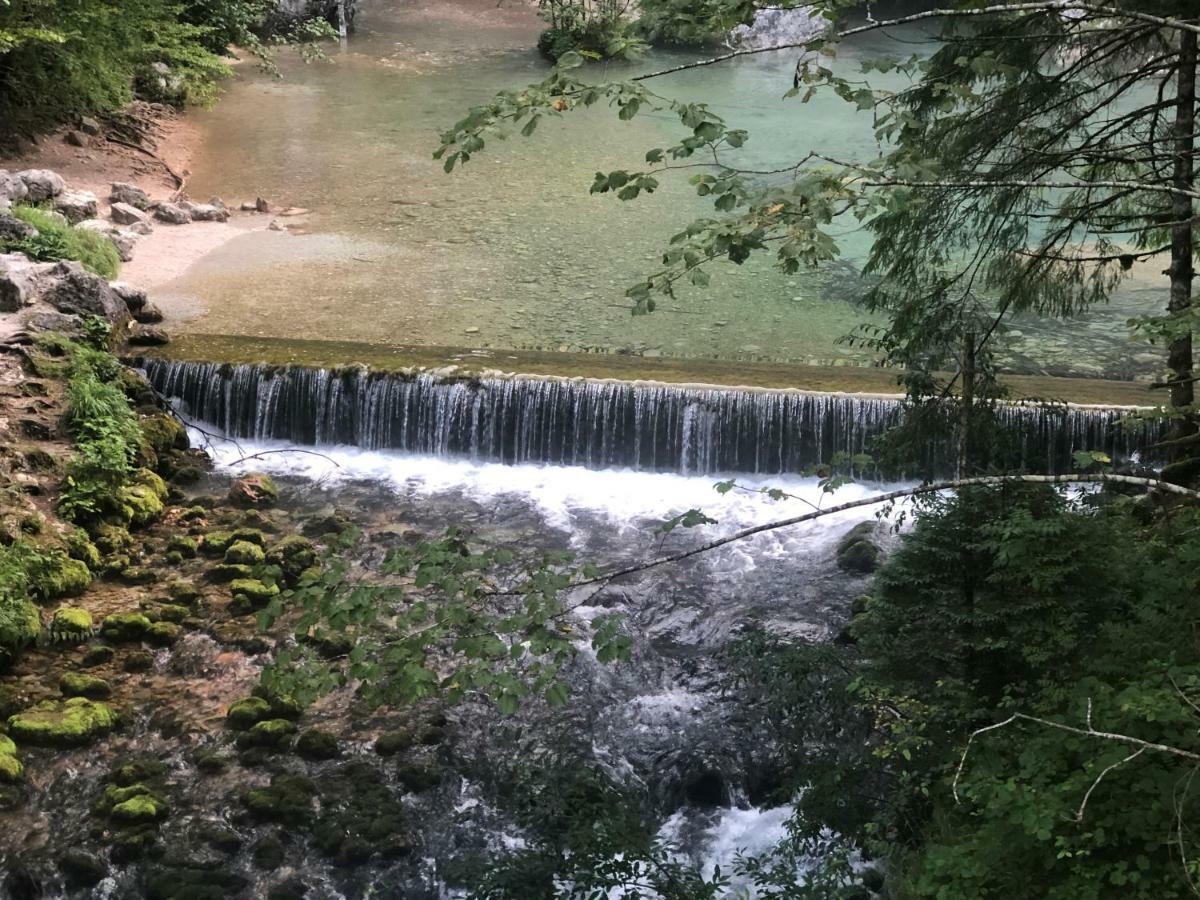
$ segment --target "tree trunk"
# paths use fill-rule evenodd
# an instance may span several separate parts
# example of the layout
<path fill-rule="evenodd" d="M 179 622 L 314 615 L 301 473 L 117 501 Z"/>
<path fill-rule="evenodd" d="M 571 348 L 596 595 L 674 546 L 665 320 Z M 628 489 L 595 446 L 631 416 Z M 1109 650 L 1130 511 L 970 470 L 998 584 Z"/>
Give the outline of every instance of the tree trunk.
<path fill-rule="evenodd" d="M 1183 192 L 1194 189 L 1197 61 L 1197 35 L 1192 31 L 1181 32 L 1174 138 L 1174 186 Z M 1179 192 L 1172 197 L 1172 260 L 1170 270 L 1170 297 L 1168 311 L 1172 320 L 1186 317 L 1191 306 L 1194 274 L 1193 227 L 1194 204 L 1191 197 Z M 1173 419 L 1170 437 L 1177 440 L 1196 434 L 1197 425 L 1192 406 L 1194 401 L 1192 332 L 1188 331 L 1171 340 L 1168 347 L 1169 405 L 1180 417 Z M 1181 484 L 1194 482 L 1200 471 L 1199 447 L 1187 441 L 1172 447 L 1163 475 L 1165 479 Z"/>
<path fill-rule="evenodd" d="M 957 478 L 968 477 L 972 471 L 972 462 L 971 458 L 972 448 L 971 436 L 975 390 L 975 369 L 976 335 L 972 331 L 963 336 L 963 347 L 960 371 L 962 385 L 959 415 L 959 439 L 957 469 Z"/>

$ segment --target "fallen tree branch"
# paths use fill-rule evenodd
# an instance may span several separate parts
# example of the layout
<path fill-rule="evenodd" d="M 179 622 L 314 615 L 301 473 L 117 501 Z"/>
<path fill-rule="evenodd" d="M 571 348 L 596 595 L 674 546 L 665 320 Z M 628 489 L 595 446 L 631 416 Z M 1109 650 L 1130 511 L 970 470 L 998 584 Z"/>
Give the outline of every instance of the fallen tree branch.
<path fill-rule="evenodd" d="M 1094 474 L 984 476 L 925 484 L 857 500 L 745 529 L 687 550 L 630 566 L 575 583 L 572 588 L 607 581 L 692 557 L 755 535 L 811 521 L 821 517 L 867 506 L 881 504 L 903 498 L 974 486 L 1016 483 L 1047 484 L 1076 484 L 1099 483 L 1124 484 L 1162 491 L 1200 502 L 1200 492 L 1157 479 L 1113 474 L 1098 473 Z"/>
<path fill-rule="evenodd" d="M 1089 697 L 1087 705 L 1086 726 L 1082 728 L 1051 720 L 1018 712 L 1000 722 L 980 728 L 971 733 L 958 765 L 952 784 L 952 794 L 956 803 L 961 803 L 958 788 L 968 755 L 975 739 L 983 734 L 1002 729 L 1018 721 L 1026 721 L 1085 737 L 1093 737 L 1127 744 L 1139 748 L 1136 753 L 1102 771 L 1085 796 L 1079 812 L 1081 818 L 1087 800 L 1095 786 L 1109 771 L 1147 750 L 1151 750 L 1195 761 L 1200 761 L 1200 753 L 1189 751 L 1123 734 L 1096 730 L 1092 723 L 1092 701 Z"/>
<path fill-rule="evenodd" d="M 248 461 L 260 459 L 265 456 L 272 454 L 298 453 L 315 456 L 325 460 L 333 464 L 336 468 L 341 468 L 340 464 L 330 456 L 316 451 L 300 448 L 280 448 L 260 451 L 252 454 L 246 455 L 238 459 L 224 464 L 229 467 L 235 466 Z"/>

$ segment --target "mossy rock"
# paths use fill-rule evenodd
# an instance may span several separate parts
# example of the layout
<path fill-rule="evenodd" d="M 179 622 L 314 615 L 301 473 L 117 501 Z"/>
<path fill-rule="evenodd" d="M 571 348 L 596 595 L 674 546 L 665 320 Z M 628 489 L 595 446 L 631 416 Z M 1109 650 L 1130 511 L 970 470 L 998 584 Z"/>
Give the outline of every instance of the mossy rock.
<path fill-rule="evenodd" d="M 60 551 L 48 554 L 44 558 L 44 563 L 34 577 L 34 591 L 43 601 L 76 596 L 84 592 L 92 581 L 92 574 L 87 564 Z"/>
<path fill-rule="evenodd" d="M 140 641 L 145 637 L 152 624 L 150 620 L 146 615 L 138 613 L 116 614 L 107 616 L 101 624 L 100 633 L 106 639 L 118 642 Z"/>
<path fill-rule="evenodd" d="M 239 730 L 247 729 L 259 722 L 268 719 L 271 715 L 271 707 L 267 701 L 259 697 L 248 697 L 234 702 L 230 707 L 226 715 L 226 720 L 229 727 Z"/>
<path fill-rule="evenodd" d="M 55 640 L 69 640 L 80 641 L 85 639 L 92 634 L 94 627 L 92 616 L 88 610 L 76 607 L 64 607 L 55 611 L 49 627 L 50 633 Z"/>
<path fill-rule="evenodd" d="M 845 571 L 860 574 L 870 574 L 878 568 L 881 552 L 879 548 L 872 542 L 868 540 L 859 540 L 838 549 L 836 556 L 838 566 Z"/>
<path fill-rule="evenodd" d="M 305 523 L 301 529 L 303 534 L 309 537 L 318 538 L 331 534 L 336 535 L 342 534 L 352 526 L 351 520 L 345 515 L 339 512 L 314 518 Z"/>
<path fill-rule="evenodd" d="M 93 572 L 101 571 L 103 563 L 100 550 L 89 538 L 86 532 L 81 529 L 75 529 L 67 536 L 66 543 L 69 556 L 84 563 Z"/>
<path fill-rule="evenodd" d="M 130 565 L 122 570 L 117 574 L 120 580 L 125 583 L 131 585 L 147 585 L 155 583 L 159 580 L 159 576 L 156 571 L 148 567 Z"/>
<path fill-rule="evenodd" d="M 182 579 L 175 579 L 167 584 L 167 592 L 169 597 L 177 603 L 191 605 L 201 597 L 199 589 L 190 580 Z"/>
<path fill-rule="evenodd" d="M 121 526 L 110 523 L 103 523 L 94 527 L 91 533 L 93 542 L 100 552 L 106 556 L 120 553 L 128 549 L 133 544 L 133 539 L 128 530 Z"/>
<path fill-rule="evenodd" d="M 108 557 L 104 560 L 103 570 L 105 574 L 116 577 L 132 566 L 132 561 L 129 555 L 123 553 L 119 553 Z"/>
<path fill-rule="evenodd" d="M 161 516 L 165 509 L 163 499 L 154 488 L 145 484 L 140 483 L 124 486 L 118 493 L 118 500 L 122 519 L 134 525 L 142 526 L 151 523 Z"/>
<path fill-rule="evenodd" d="M 0 719 L 5 719 L 28 707 L 32 702 L 32 698 L 23 686 L 15 683 L 0 683 Z"/>
<path fill-rule="evenodd" d="M 202 772 L 208 774 L 217 774 L 226 770 L 228 766 L 228 762 L 224 756 L 218 752 L 210 750 L 206 750 L 197 753 L 194 759 L 194 763 L 197 769 Z"/>
<path fill-rule="evenodd" d="M 169 811 L 168 805 L 159 798 L 148 794 L 140 794 L 115 805 L 112 809 L 110 815 L 115 821 L 127 824 L 138 824 L 157 821 L 166 817 Z"/>
<path fill-rule="evenodd" d="M 111 696 L 112 690 L 109 684 L 103 679 L 95 676 L 74 672 L 67 672 L 62 675 L 59 681 L 59 689 L 64 697 L 84 697 L 95 700 L 102 700 L 107 699 Z"/>
<path fill-rule="evenodd" d="M 83 746 L 114 729 L 118 723 L 118 714 L 105 704 L 79 697 L 61 701 L 44 701 L 29 709 L 11 717 L 8 721 L 9 732 L 19 743 L 59 747 Z"/>
<path fill-rule="evenodd" d="M 256 685 L 252 691 L 252 695 L 266 701 L 269 706 L 271 717 L 293 720 L 297 720 L 303 716 L 304 708 L 298 701 L 291 697 L 270 690 L 261 685 Z"/>
<path fill-rule="evenodd" d="M 153 668 L 154 662 L 154 655 L 148 651 L 140 650 L 131 653 L 124 659 L 122 667 L 125 672 L 132 673 L 139 673 L 148 671 Z"/>
<path fill-rule="evenodd" d="M 134 758 L 127 762 L 123 763 L 112 772 L 112 780 L 118 787 L 128 787 L 136 785 L 147 780 L 157 778 L 166 774 L 169 768 L 167 764 L 161 760 L 150 756 L 143 755 Z"/>
<path fill-rule="evenodd" d="M 315 729 L 310 729 L 300 734 L 295 745 L 295 752 L 302 758 L 315 761 L 327 760 L 339 757 L 341 753 L 337 739 L 333 734 Z"/>
<path fill-rule="evenodd" d="M 238 735 L 237 743 L 240 748 L 261 747 L 276 750 L 286 749 L 291 743 L 292 737 L 296 734 L 297 728 L 294 723 L 286 719 L 267 719 L 255 723 L 252 727 Z"/>
<path fill-rule="evenodd" d="M 205 521 L 210 511 L 202 506 L 192 506 L 183 510 L 179 515 L 180 522 L 192 523 Z"/>
<path fill-rule="evenodd" d="M 246 792 L 244 802 L 249 811 L 258 818 L 289 824 L 306 821 L 312 815 L 313 801 L 317 793 L 315 784 L 307 777 L 295 775 L 277 775 L 272 778 L 270 786 Z"/>
<path fill-rule="evenodd" d="M 164 554 L 164 561 L 170 566 L 176 566 L 180 565 L 185 561 L 186 557 L 177 551 L 169 551 Z"/>
<path fill-rule="evenodd" d="M 41 613 L 38 607 L 28 600 L 14 599 L 10 618 L 0 626 L 0 661 L 8 662 L 18 653 L 21 648 L 34 641 L 41 635 L 42 629 Z"/>
<path fill-rule="evenodd" d="M 246 565 L 221 563 L 208 570 L 207 576 L 212 582 L 223 583 L 241 579 L 251 579 L 254 573 L 252 567 Z"/>
<path fill-rule="evenodd" d="M 97 884 L 107 876 L 109 868 L 101 856 L 77 848 L 72 848 L 65 851 L 58 857 L 57 865 L 69 887 L 88 888 Z"/>
<path fill-rule="evenodd" d="M 173 450 L 187 450 L 189 445 L 186 429 L 175 417 L 164 411 L 142 418 L 139 424 L 147 444 L 159 455 L 164 455 Z"/>
<path fill-rule="evenodd" d="M 265 548 L 269 540 L 268 534 L 256 527 L 241 526 L 233 530 L 232 534 L 234 542 L 247 542 Z"/>
<path fill-rule="evenodd" d="M 243 844 L 243 838 L 234 830 L 210 823 L 203 823 L 197 830 L 196 836 L 201 840 L 224 854 L 229 855 L 236 854 Z"/>
<path fill-rule="evenodd" d="M 215 530 L 207 533 L 200 547 L 203 553 L 212 556 L 222 556 L 234 540 L 233 531 L 225 531 Z"/>
<path fill-rule="evenodd" d="M 408 760 L 400 763 L 397 767 L 396 774 L 401 783 L 409 790 L 415 793 L 419 793 L 432 788 L 441 782 L 445 773 L 439 763 L 414 760 Z"/>
<path fill-rule="evenodd" d="M 24 774 L 24 767 L 15 754 L 15 745 L 10 753 L 0 749 L 0 782 L 12 784 L 20 781 Z M 13 742 L 9 741 L 10 747 Z"/>
<path fill-rule="evenodd" d="M 190 616 L 191 612 L 188 607 L 175 604 L 162 604 L 156 609 L 156 613 L 159 619 L 164 622 L 175 623 L 181 623 Z"/>
<path fill-rule="evenodd" d="M 253 606 L 258 607 L 264 606 L 280 593 L 278 586 L 266 584 L 260 580 L 256 579 L 238 578 L 230 582 L 231 593 L 235 596 L 244 596 Z"/>
<path fill-rule="evenodd" d="M 403 729 L 381 734 L 376 740 L 374 746 L 375 752 L 382 756 L 392 756 L 409 749 L 416 745 L 416 735 L 412 729 Z"/>
<path fill-rule="evenodd" d="M 241 526 L 274 535 L 280 531 L 280 526 L 271 515 L 259 509 L 248 509 L 241 515 Z"/>
<path fill-rule="evenodd" d="M 181 638 L 183 629 L 179 624 L 167 621 L 158 621 L 151 624 L 145 635 L 146 641 L 157 646 L 171 646 Z"/>
<path fill-rule="evenodd" d="M 276 837 L 268 835 L 257 842 L 252 850 L 252 861 L 257 868 L 269 871 L 275 870 L 282 866 L 286 857 L 286 851 L 282 842 Z"/>
<path fill-rule="evenodd" d="M 167 544 L 167 551 L 178 553 L 182 558 L 191 559 L 197 556 L 199 544 L 198 541 L 185 535 L 174 535 L 169 540 Z"/>
<path fill-rule="evenodd" d="M 133 474 L 132 479 L 135 483 L 149 488 L 160 500 L 165 501 L 169 495 L 169 490 L 165 481 L 157 474 L 149 468 L 139 468 Z"/>
<path fill-rule="evenodd" d="M 279 567 L 288 583 L 295 583 L 304 571 L 315 564 L 317 556 L 313 542 L 300 535 L 289 535 L 276 542 L 266 554 L 266 560 Z"/>
<path fill-rule="evenodd" d="M 272 505 L 278 500 L 279 492 L 274 482 L 269 476 L 259 473 L 252 473 L 235 480 L 230 488 L 229 495 L 230 501 L 239 506 L 252 507 L 267 507 Z"/>
<path fill-rule="evenodd" d="M 115 657 L 115 652 L 112 647 L 105 645 L 99 645 L 88 648 L 81 661 L 81 665 L 88 668 L 103 665 L 109 663 Z"/>
<path fill-rule="evenodd" d="M 266 556 L 262 548 L 256 544 L 245 541 L 236 541 L 225 551 L 224 561 L 229 564 L 236 564 L 253 566 L 262 564 L 265 560 Z"/>

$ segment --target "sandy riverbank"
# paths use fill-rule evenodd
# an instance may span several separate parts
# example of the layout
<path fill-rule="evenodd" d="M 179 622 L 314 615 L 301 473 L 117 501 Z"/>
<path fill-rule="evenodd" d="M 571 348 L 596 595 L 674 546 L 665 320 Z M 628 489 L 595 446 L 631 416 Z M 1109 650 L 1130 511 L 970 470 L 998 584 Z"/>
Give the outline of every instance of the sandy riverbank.
<path fill-rule="evenodd" d="M 113 182 L 126 182 L 142 188 L 154 201 L 184 199 L 207 203 L 211 197 L 191 196 L 187 188 L 191 164 L 204 137 L 188 113 L 141 105 L 147 121 L 151 123 L 144 140 L 144 152 L 110 139 L 103 134 L 90 136 L 68 127 L 42 136 L 35 142 L 30 142 L 16 155 L 0 156 L 0 170 L 49 169 L 61 175 L 70 189 L 89 191 L 101 200 L 101 215 L 107 217 L 109 196 Z M 195 264 L 241 234 L 269 229 L 273 216 L 237 211 L 240 204 L 256 197 L 222 197 L 233 213 L 227 222 L 194 222 L 180 227 L 155 221 L 154 231 L 137 242 L 132 260 L 123 264 L 119 278 L 151 293 L 186 273 Z M 82 140 L 83 147 L 70 142 L 67 135 Z"/>

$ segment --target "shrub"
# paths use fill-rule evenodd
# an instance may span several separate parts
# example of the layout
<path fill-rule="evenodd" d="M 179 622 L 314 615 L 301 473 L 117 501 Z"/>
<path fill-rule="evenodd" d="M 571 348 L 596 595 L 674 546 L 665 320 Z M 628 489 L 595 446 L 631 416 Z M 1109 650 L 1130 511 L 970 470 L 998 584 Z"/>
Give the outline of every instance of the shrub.
<path fill-rule="evenodd" d="M 35 237 L 0 242 L 0 252 L 22 252 L 31 258 L 46 261 L 77 260 L 88 270 L 110 280 L 117 276 L 120 266 L 119 255 L 113 242 L 103 234 L 71 226 L 51 211 L 28 205 L 16 205 L 11 214 L 39 230 Z"/>

